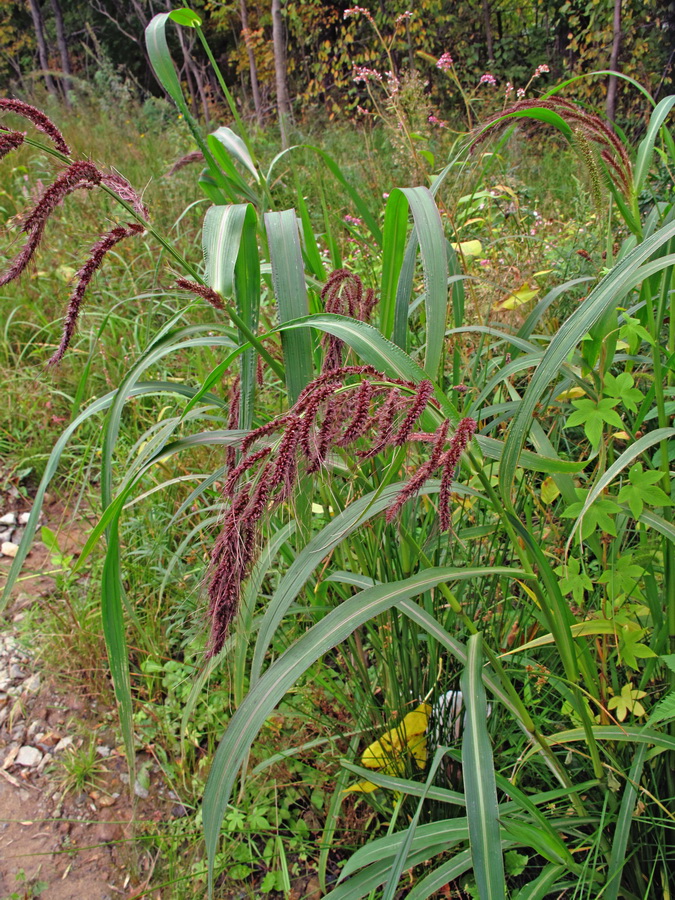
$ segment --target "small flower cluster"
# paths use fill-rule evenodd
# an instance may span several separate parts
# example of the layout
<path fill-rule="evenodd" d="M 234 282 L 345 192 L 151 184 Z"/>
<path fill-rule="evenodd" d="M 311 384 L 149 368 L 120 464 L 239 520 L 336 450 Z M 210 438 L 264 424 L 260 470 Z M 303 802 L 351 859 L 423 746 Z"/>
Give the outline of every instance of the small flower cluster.
<path fill-rule="evenodd" d="M 496 77 L 490 73 L 486 72 L 481 77 L 478 84 L 488 84 L 492 86 L 496 86 L 497 82 Z"/>
<path fill-rule="evenodd" d="M 105 186 L 131 207 L 140 218 L 147 218 L 147 211 L 140 197 L 127 180 L 117 173 L 104 173 L 88 160 L 77 160 L 68 163 L 47 188 L 43 189 L 32 210 L 23 216 L 20 227 L 26 238 L 25 244 L 0 276 L 0 286 L 4 286 L 18 277 L 26 270 L 43 238 L 48 220 L 68 196 L 78 190 L 90 190 L 98 186 Z M 126 237 L 142 233 L 144 227 L 136 222 L 121 226 L 117 226 L 100 237 L 90 250 L 88 258 L 76 274 L 76 284 L 68 302 L 61 341 L 49 364 L 54 365 L 61 360 L 71 341 L 87 288 L 108 252 Z M 69 156 L 70 150 L 59 130 L 43 112 L 21 101 L 0 97 L 0 111 L 7 111 L 24 117 L 52 140 L 59 152 Z M 0 133 L 0 158 L 21 145 L 26 137 L 22 133 L 3 129 Z"/>
<path fill-rule="evenodd" d="M 411 10 L 407 10 L 401 14 L 397 17 L 395 21 L 395 25 L 398 26 L 407 20 L 411 18 L 413 14 Z"/>
<path fill-rule="evenodd" d="M 373 20 L 370 11 L 363 7 L 355 6 L 344 11 L 343 18 L 346 19 L 354 17 L 360 15 L 364 15 L 367 19 L 371 21 Z"/>
<path fill-rule="evenodd" d="M 433 114 L 428 117 L 428 123 L 436 126 L 442 128 L 447 127 L 447 122 L 438 118 Z"/>
<path fill-rule="evenodd" d="M 533 77 L 538 77 L 545 73 L 549 73 L 551 68 L 546 64 L 540 64 L 535 70 Z"/>
<path fill-rule="evenodd" d="M 355 66 L 353 72 L 353 80 L 355 83 L 366 82 L 370 80 L 378 82 L 382 82 L 383 78 L 379 72 L 370 68 L 361 66 Z"/>
<path fill-rule="evenodd" d="M 354 216 L 350 214 L 345 214 L 343 218 L 344 222 L 350 225 L 357 226 L 355 227 L 361 226 L 364 224 L 362 219 L 358 217 Z"/>
<path fill-rule="evenodd" d="M 241 586 L 253 563 L 259 522 L 267 510 L 289 498 L 299 478 L 299 460 L 303 459 L 307 473 L 318 472 L 332 450 L 350 447 L 360 440 L 368 443 L 357 455 L 362 459 L 371 459 L 387 447 L 397 447 L 413 441 L 431 442 L 430 456 L 396 498 L 387 515 L 390 522 L 406 501 L 415 495 L 436 470 L 442 469 L 439 503 L 441 528 L 450 527 L 450 495 L 452 479 L 461 455 L 468 445 L 476 429 L 476 421 L 468 418 L 462 420 L 448 442 L 449 421 L 444 420 L 434 434 L 414 432 L 421 414 L 433 403 L 434 387 L 428 380 L 417 384 L 388 378 L 370 366 L 341 366 L 325 371 L 302 391 L 296 403 L 289 412 L 249 433 L 241 445 L 241 461 L 228 472 L 223 492 L 230 505 L 211 556 L 209 592 L 210 641 L 208 655 L 213 656 L 222 648 L 230 625 L 238 609 Z M 274 447 L 268 440 L 275 433 L 279 437 Z M 348 380 L 354 376 L 360 380 L 349 385 Z M 348 272 L 339 276 L 345 285 Z"/>
<path fill-rule="evenodd" d="M 454 63 L 452 56 L 449 52 L 444 52 L 441 56 L 436 63 L 436 67 L 443 71 L 448 71 L 453 67 Z"/>
<path fill-rule="evenodd" d="M 520 100 L 524 99 L 526 92 L 525 88 L 518 88 L 516 92 L 517 99 Z"/>

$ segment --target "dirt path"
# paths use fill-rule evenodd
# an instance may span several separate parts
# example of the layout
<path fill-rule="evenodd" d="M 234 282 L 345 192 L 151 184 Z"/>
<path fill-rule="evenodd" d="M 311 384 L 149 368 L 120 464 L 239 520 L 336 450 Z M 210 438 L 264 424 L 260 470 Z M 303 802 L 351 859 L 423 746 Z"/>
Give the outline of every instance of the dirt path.
<path fill-rule="evenodd" d="M 36 575 L 14 592 L 14 600 L 0 621 L 0 900 L 9 900 L 39 897 L 49 900 L 107 900 L 137 896 L 148 860 L 135 858 L 129 823 L 132 813 L 124 778 L 124 758 L 113 745 L 114 736 L 102 727 L 103 711 L 75 694 L 64 694 L 36 664 L 34 649 L 19 640 L 19 622 L 31 605 L 40 601 L 55 588 L 52 579 L 37 574 L 48 569 L 49 555 L 43 545 L 36 543 L 24 568 Z M 96 787 L 81 792 L 64 790 L 63 756 L 80 750 L 88 735 L 94 735 L 95 751 L 100 762 Z M 0 588 L 12 558 L 0 556 Z M 3 502 L 0 513 L 7 516 L 7 505 Z"/>

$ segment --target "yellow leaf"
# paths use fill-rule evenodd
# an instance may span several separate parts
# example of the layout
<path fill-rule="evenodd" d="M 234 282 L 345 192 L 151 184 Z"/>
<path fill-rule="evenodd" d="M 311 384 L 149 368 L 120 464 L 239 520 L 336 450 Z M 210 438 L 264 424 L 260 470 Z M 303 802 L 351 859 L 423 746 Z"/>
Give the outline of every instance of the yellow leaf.
<path fill-rule="evenodd" d="M 612 436 L 616 439 L 623 441 L 627 441 L 630 440 L 630 436 L 624 431 L 618 431 L 614 432 Z"/>
<path fill-rule="evenodd" d="M 540 289 L 531 287 L 528 283 L 524 283 L 520 288 L 513 292 L 501 303 L 499 308 L 504 309 L 515 309 L 531 301 L 538 293 Z"/>
<path fill-rule="evenodd" d="M 501 192 L 505 193 L 509 195 L 515 199 L 517 199 L 517 195 L 515 191 L 511 188 L 505 185 L 500 184 L 493 187 L 492 190 Z"/>
<path fill-rule="evenodd" d="M 542 502 L 546 504 L 552 503 L 560 494 L 560 490 L 551 476 L 549 476 L 542 482 L 540 494 Z"/>
<path fill-rule="evenodd" d="M 482 244 L 477 240 L 470 240 L 458 243 L 452 243 L 452 247 L 458 254 L 466 258 L 477 258 L 483 256 Z"/>
<path fill-rule="evenodd" d="M 538 278 L 548 274 L 554 270 L 551 269 L 547 269 L 549 270 L 544 270 L 534 273 L 533 278 Z"/>
<path fill-rule="evenodd" d="M 368 793 L 372 792 L 376 790 L 378 786 L 368 781 L 362 781 L 348 787 L 342 791 L 342 793 L 359 792 Z"/>
<path fill-rule="evenodd" d="M 558 401 L 562 401 L 576 399 L 585 396 L 586 392 L 582 387 L 578 386 L 574 386 L 564 391 L 557 395 L 555 399 Z"/>

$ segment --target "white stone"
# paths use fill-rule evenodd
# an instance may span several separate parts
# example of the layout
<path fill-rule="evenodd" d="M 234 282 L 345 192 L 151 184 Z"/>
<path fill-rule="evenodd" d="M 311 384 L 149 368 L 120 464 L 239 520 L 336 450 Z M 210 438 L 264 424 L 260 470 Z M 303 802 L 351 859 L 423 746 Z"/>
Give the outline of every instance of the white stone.
<path fill-rule="evenodd" d="M 17 765 L 28 767 L 35 767 L 42 761 L 43 755 L 40 750 L 34 747 L 28 745 L 21 747 L 15 761 Z"/>
<path fill-rule="evenodd" d="M 38 673 L 35 673 L 26 680 L 23 685 L 23 689 L 31 693 L 35 693 L 39 690 L 40 686 L 40 677 Z"/>
<path fill-rule="evenodd" d="M 0 555 L 1 555 L 13 558 L 16 557 L 19 547 L 18 545 L 10 541 L 4 541 L 0 546 Z"/>
<path fill-rule="evenodd" d="M 19 515 L 19 524 L 23 526 L 27 524 L 30 516 L 30 512 L 24 512 Z"/>
<path fill-rule="evenodd" d="M 58 753 L 64 750 L 73 744 L 73 738 L 69 736 L 63 738 L 58 742 L 54 748 L 54 754 Z"/>
<path fill-rule="evenodd" d="M 17 518 L 16 513 L 10 513 L 12 512 L 0 516 L 0 525 L 15 525 L 17 522 Z"/>

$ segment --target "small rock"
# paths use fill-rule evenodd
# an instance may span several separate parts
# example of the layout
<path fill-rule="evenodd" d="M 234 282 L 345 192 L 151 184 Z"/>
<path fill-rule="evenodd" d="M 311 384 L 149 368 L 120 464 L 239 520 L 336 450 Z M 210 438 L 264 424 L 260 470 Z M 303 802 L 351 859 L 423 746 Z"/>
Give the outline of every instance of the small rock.
<path fill-rule="evenodd" d="M 22 724 L 18 724 L 12 729 L 10 737 L 13 741 L 22 742 L 26 736 L 26 727 Z"/>
<path fill-rule="evenodd" d="M 58 741 L 58 742 L 54 748 L 54 754 L 61 752 L 73 744 L 73 739 L 71 736 L 67 736 Z"/>
<path fill-rule="evenodd" d="M 26 512 L 24 512 L 19 514 L 19 520 L 18 518 L 19 523 L 21 526 L 25 526 L 27 524 L 30 517 L 30 511 Z"/>
<path fill-rule="evenodd" d="M 16 513 L 11 512 L 0 516 L 0 525 L 16 525 L 17 521 L 17 517 Z"/>
<path fill-rule="evenodd" d="M 188 815 L 187 809 L 181 804 L 174 804 L 171 809 L 171 816 L 174 818 L 182 818 Z"/>
<path fill-rule="evenodd" d="M 103 758 L 108 758 L 111 754 L 111 748 L 107 746 L 103 745 L 96 746 L 96 754 Z"/>
<path fill-rule="evenodd" d="M 17 765 L 28 767 L 34 767 L 39 765 L 43 758 L 43 754 L 36 748 L 29 745 L 21 746 L 15 761 Z"/>
<path fill-rule="evenodd" d="M 4 541 L 0 546 L 0 555 L 12 558 L 16 557 L 19 548 L 18 545 L 10 541 Z"/>
<path fill-rule="evenodd" d="M 30 693 L 35 693 L 39 690 L 40 686 L 40 677 L 38 673 L 35 673 L 26 680 L 23 685 L 23 689 Z"/>
<path fill-rule="evenodd" d="M 24 675 L 23 671 L 19 665 L 15 663 L 11 664 L 9 674 L 11 679 L 23 679 Z"/>
<path fill-rule="evenodd" d="M 11 541 L 12 537 L 14 533 L 14 529 L 10 527 L 0 530 L 0 543 Z"/>
<path fill-rule="evenodd" d="M 146 799 L 149 795 L 148 788 L 142 785 L 137 778 L 134 785 L 134 794 L 138 797 L 142 799 Z"/>

